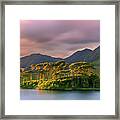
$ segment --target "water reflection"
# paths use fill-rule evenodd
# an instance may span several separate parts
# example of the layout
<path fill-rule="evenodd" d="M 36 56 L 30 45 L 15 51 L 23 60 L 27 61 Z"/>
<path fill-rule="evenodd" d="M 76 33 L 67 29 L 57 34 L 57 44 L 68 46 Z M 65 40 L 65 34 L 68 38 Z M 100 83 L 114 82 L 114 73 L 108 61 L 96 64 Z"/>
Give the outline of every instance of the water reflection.
<path fill-rule="evenodd" d="M 57 90 L 59 91 L 53 90 L 39 90 L 37 91 L 41 94 L 47 94 L 45 93 L 50 94 L 62 93 L 64 91 L 61 91 Z"/>
<path fill-rule="evenodd" d="M 23 100 L 100 100 L 100 92 L 98 91 L 64 91 L 48 90 L 41 90 L 25 89 L 21 89 L 20 92 L 20 99 Z"/>

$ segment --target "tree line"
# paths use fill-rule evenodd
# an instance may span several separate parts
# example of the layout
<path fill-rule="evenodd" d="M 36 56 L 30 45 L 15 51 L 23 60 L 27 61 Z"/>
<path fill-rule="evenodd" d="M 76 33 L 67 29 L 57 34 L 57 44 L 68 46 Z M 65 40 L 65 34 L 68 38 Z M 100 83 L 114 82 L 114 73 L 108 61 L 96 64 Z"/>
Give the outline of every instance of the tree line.
<path fill-rule="evenodd" d="M 59 61 L 55 62 L 45 62 L 38 64 L 32 64 L 30 68 L 29 69 L 25 69 L 21 68 L 20 71 L 20 84 L 21 88 L 26 88 L 41 89 L 58 90 L 99 90 L 100 88 L 100 78 L 99 73 L 96 73 L 96 69 L 93 64 L 85 62 L 77 62 L 70 64 L 69 64 L 64 61 Z"/>

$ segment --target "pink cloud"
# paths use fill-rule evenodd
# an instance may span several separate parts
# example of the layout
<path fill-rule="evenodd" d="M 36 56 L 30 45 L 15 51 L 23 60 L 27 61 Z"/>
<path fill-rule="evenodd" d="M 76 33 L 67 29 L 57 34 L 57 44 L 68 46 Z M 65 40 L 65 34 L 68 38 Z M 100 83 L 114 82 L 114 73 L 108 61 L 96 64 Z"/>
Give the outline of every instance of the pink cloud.
<path fill-rule="evenodd" d="M 20 22 L 20 26 L 21 52 L 21 56 L 33 53 L 35 52 L 43 54 L 55 56 L 59 57 L 63 57 L 67 56 L 70 52 L 71 49 L 73 51 L 87 47 L 91 49 L 96 47 L 99 45 L 100 41 L 100 21 L 98 20 L 21 20 Z"/>

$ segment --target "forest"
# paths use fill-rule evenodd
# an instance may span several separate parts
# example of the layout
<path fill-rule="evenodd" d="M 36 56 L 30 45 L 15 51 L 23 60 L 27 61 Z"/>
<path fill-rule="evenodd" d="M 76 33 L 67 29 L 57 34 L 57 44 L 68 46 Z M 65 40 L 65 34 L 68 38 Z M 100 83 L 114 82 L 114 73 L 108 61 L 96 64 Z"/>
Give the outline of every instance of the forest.
<path fill-rule="evenodd" d="M 23 89 L 31 89 L 48 90 L 100 90 L 100 72 L 99 68 L 96 67 L 94 63 L 82 62 L 81 61 L 72 63 L 67 63 L 63 60 L 55 62 L 45 62 L 37 64 L 31 64 L 30 67 L 22 68 L 20 68 L 20 87 Z"/>

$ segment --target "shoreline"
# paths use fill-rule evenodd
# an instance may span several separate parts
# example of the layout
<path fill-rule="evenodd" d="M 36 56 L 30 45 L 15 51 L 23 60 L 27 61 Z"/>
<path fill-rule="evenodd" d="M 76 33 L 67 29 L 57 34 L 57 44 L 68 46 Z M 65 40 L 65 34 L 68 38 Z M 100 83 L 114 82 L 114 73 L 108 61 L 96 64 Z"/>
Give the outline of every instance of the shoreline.
<path fill-rule="evenodd" d="M 74 88 L 76 89 L 72 88 L 68 88 L 64 89 L 32 89 L 34 90 L 43 90 L 56 91 L 100 91 L 100 88 Z M 24 90 L 25 89 L 30 89 L 32 88 L 19 88 Z"/>

